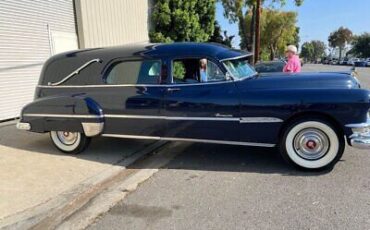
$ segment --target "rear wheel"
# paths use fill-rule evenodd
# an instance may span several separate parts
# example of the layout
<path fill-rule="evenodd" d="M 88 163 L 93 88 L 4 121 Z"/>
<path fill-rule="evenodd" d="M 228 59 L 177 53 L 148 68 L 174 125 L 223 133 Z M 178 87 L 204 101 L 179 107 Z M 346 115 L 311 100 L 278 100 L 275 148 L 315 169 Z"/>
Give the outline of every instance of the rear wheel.
<path fill-rule="evenodd" d="M 51 139 L 55 147 L 59 149 L 61 151 L 65 153 L 72 154 L 77 154 L 83 151 L 88 146 L 90 142 L 90 138 L 86 137 L 83 133 L 76 132 L 56 131 L 51 131 L 50 134 Z"/>
<path fill-rule="evenodd" d="M 284 159 L 289 163 L 297 167 L 307 169 L 324 169 L 333 167 L 336 164 L 343 154 L 345 145 L 344 136 L 339 133 L 332 124 L 322 119 L 300 119 L 290 124 L 286 129 L 280 144 L 280 152 Z"/>

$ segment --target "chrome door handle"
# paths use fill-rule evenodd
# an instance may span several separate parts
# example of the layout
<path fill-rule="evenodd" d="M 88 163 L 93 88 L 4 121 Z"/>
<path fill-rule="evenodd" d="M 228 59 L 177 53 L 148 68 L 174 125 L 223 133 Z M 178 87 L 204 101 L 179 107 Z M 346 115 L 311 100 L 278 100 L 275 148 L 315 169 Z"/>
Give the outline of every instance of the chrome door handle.
<path fill-rule="evenodd" d="M 182 89 L 178 88 L 167 88 L 167 92 L 181 91 L 180 90 Z"/>

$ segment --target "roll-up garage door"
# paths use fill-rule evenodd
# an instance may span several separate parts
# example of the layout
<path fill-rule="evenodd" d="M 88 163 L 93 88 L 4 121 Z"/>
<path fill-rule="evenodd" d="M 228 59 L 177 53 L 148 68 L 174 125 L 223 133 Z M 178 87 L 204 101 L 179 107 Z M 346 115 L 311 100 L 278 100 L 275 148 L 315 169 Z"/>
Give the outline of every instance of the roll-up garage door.
<path fill-rule="evenodd" d="M 0 3 L 0 121 L 13 118 L 18 117 L 21 109 L 24 105 L 32 101 L 34 93 L 42 66 L 46 59 L 55 53 L 78 48 L 73 4 L 73 0 L 45 0 L 41 1 L 25 0 L 2 0 Z"/>

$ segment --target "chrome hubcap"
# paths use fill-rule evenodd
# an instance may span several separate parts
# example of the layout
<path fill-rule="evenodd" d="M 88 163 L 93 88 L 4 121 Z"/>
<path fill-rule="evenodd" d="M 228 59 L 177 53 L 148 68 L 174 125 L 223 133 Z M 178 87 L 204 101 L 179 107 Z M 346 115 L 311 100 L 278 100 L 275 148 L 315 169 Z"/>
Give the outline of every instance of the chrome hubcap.
<path fill-rule="evenodd" d="M 330 143 L 329 139 L 325 133 L 318 129 L 312 128 L 308 128 L 310 129 L 306 129 L 302 130 L 295 136 L 293 146 L 297 154 L 302 158 L 309 160 L 316 160 L 322 158 L 327 152 L 329 148 Z"/>
<path fill-rule="evenodd" d="M 63 144 L 67 145 L 71 145 L 75 143 L 77 141 L 78 137 L 78 133 L 76 132 L 72 132 L 58 131 L 57 134 L 58 138 Z"/>

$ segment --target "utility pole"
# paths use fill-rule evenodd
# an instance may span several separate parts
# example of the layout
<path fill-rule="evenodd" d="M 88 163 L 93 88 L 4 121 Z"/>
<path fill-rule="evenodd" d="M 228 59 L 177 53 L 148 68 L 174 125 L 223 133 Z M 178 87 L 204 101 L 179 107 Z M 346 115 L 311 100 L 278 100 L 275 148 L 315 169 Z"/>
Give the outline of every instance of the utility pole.
<path fill-rule="evenodd" d="M 256 8 L 255 29 L 255 41 L 254 56 L 254 60 L 255 64 L 259 59 L 260 47 L 260 25 L 261 7 L 261 0 L 257 0 Z"/>
<path fill-rule="evenodd" d="M 255 22 L 256 12 L 256 7 L 253 3 L 252 8 L 252 16 L 250 28 L 250 34 L 249 41 L 251 42 L 250 49 L 250 50 L 253 54 L 251 62 L 251 64 L 254 64 L 255 45 L 255 30 L 256 26 Z"/>

